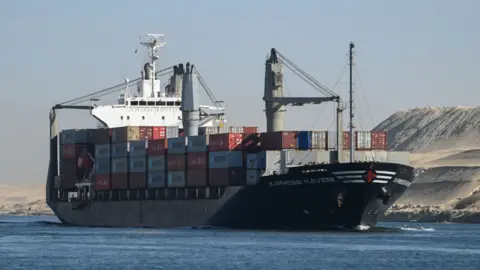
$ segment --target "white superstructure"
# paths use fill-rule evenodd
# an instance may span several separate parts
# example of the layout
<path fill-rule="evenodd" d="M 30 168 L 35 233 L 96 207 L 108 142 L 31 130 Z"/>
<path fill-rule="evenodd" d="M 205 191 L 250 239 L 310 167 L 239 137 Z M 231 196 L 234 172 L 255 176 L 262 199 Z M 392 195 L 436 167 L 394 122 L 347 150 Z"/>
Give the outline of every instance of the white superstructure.
<path fill-rule="evenodd" d="M 164 88 L 162 89 L 160 80 L 157 78 L 156 63 L 158 50 L 165 45 L 163 34 L 145 34 L 151 39 L 140 43 L 149 49 L 149 57 L 150 61 L 144 65 L 141 78 L 136 84 L 130 85 L 127 78 L 125 82 L 125 88 L 120 95 L 117 104 L 109 105 L 97 105 L 91 110 L 91 114 L 105 127 L 112 128 L 126 126 L 177 126 L 183 129 L 181 108 L 182 100 L 182 81 L 184 69 L 182 64 L 173 68 L 173 74 Z M 221 102 L 214 101 L 215 106 L 210 106 L 200 105 L 200 121 L 199 126 L 213 126 L 222 125 L 226 120 L 224 116 L 225 109 Z M 132 94 L 131 88 L 135 88 Z"/>

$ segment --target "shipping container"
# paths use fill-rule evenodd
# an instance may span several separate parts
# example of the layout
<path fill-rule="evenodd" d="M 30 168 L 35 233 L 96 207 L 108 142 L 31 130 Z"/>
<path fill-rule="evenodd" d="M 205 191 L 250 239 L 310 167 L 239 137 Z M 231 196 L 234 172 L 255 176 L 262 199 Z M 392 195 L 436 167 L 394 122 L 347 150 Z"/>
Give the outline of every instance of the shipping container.
<path fill-rule="evenodd" d="M 311 131 L 299 131 L 297 132 L 297 136 L 298 144 L 297 142 L 298 148 L 299 149 L 310 149 L 311 147 Z"/>
<path fill-rule="evenodd" d="M 371 134 L 372 138 L 371 141 L 372 139 L 371 145 L 372 143 L 372 149 L 385 150 L 387 149 L 387 133 L 383 131 L 372 131 Z"/>
<path fill-rule="evenodd" d="M 246 185 L 255 185 L 259 183 L 261 175 L 262 175 L 261 170 L 252 169 L 248 169 L 246 173 Z"/>
<path fill-rule="evenodd" d="M 167 167 L 168 171 L 181 171 L 185 170 L 185 161 L 186 157 L 185 154 L 168 154 L 167 157 Z"/>
<path fill-rule="evenodd" d="M 111 164 L 112 169 L 112 173 L 127 173 L 129 167 L 128 158 L 112 158 L 112 166 Z"/>
<path fill-rule="evenodd" d="M 165 134 L 167 139 L 171 138 L 175 138 L 179 136 L 179 130 L 178 126 L 168 126 L 166 127 L 165 128 Z"/>
<path fill-rule="evenodd" d="M 261 138 L 261 148 L 265 150 L 272 150 L 291 149 L 295 149 L 298 147 L 297 132 L 293 131 L 280 131 L 278 132 L 271 132 L 261 133 L 260 140 Z"/>
<path fill-rule="evenodd" d="M 118 158 L 127 157 L 128 155 L 128 143 L 126 142 L 122 143 L 116 143 L 111 145 L 111 154 L 112 158 Z"/>
<path fill-rule="evenodd" d="M 327 135 L 326 131 L 311 131 L 311 149 L 319 149 L 326 150 L 327 148 Z"/>
<path fill-rule="evenodd" d="M 215 169 L 226 168 L 243 168 L 243 152 L 241 151 L 220 151 L 218 152 L 210 152 L 209 155 L 209 168 Z"/>
<path fill-rule="evenodd" d="M 334 131 L 328 131 L 327 134 L 327 149 L 331 150 L 332 149 L 336 149 L 337 139 L 336 134 L 338 133 Z M 342 149 L 350 149 L 350 138 L 349 133 L 348 131 L 344 131 L 343 134 L 343 144 L 344 148 Z"/>
<path fill-rule="evenodd" d="M 287 149 L 281 151 L 284 153 L 283 157 L 285 161 L 285 166 L 290 167 L 319 164 L 324 163 L 330 163 L 330 156 L 329 152 L 322 150 L 318 149 L 312 150 L 299 150 Z"/>
<path fill-rule="evenodd" d="M 147 161 L 146 157 L 130 157 L 129 160 L 129 171 L 132 172 L 144 173 L 145 172 L 147 167 L 146 162 Z"/>
<path fill-rule="evenodd" d="M 266 150 L 268 151 L 263 151 L 256 153 L 251 153 L 246 155 L 246 160 L 245 165 L 247 169 L 277 170 L 280 169 L 281 160 L 282 152 L 279 150 Z"/>
<path fill-rule="evenodd" d="M 187 142 L 187 137 L 178 137 L 174 138 L 169 138 L 168 141 L 168 153 L 177 154 L 185 153 Z"/>
<path fill-rule="evenodd" d="M 64 159 L 75 158 L 81 155 L 85 149 L 90 155 L 95 156 L 95 145 L 93 144 L 87 144 L 83 143 L 81 144 L 63 144 L 61 147 L 60 153 L 62 158 Z"/>
<path fill-rule="evenodd" d="M 199 131 L 198 133 L 199 135 L 203 135 L 218 134 L 223 133 L 227 131 L 225 127 L 213 126 L 209 126 L 211 127 L 199 127 Z"/>
<path fill-rule="evenodd" d="M 187 154 L 187 166 L 188 170 L 192 169 L 193 170 L 204 170 L 208 168 L 207 166 L 208 160 L 208 152 L 190 152 L 188 153 Z"/>
<path fill-rule="evenodd" d="M 75 185 L 77 182 L 75 177 L 62 177 L 61 188 L 64 189 L 71 189 L 75 188 Z"/>
<path fill-rule="evenodd" d="M 148 175 L 148 188 L 162 188 L 166 186 L 166 176 L 167 176 L 166 172 L 162 171 L 163 172 L 149 172 Z"/>
<path fill-rule="evenodd" d="M 129 175 L 129 188 L 132 189 L 142 189 L 146 188 L 146 185 L 147 181 L 145 172 L 130 172 Z"/>
<path fill-rule="evenodd" d="M 60 135 L 60 143 L 63 144 L 87 143 L 93 143 L 94 141 L 95 133 L 94 129 L 72 129 L 68 130 L 63 130 Z"/>
<path fill-rule="evenodd" d="M 232 133 L 246 133 L 244 134 L 258 133 L 258 127 L 250 126 L 232 126 L 230 127 L 229 128 L 229 132 Z"/>
<path fill-rule="evenodd" d="M 95 146 L 95 158 L 110 158 L 111 154 L 111 145 L 109 144 L 98 144 L 96 145 Z"/>
<path fill-rule="evenodd" d="M 112 143 L 121 143 L 125 142 L 132 141 L 140 140 L 140 130 L 138 126 L 128 126 L 126 127 L 122 127 L 112 128 Z"/>
<path fill-rule="evenodd" d="M 168 146 L 167 141 L 166 139 L 159 139 L 157 140 L 149 140 L 147 143 L 147 152 L 149 156 L 156 156 L 165 155 L 165 152 Z"/>
<path fill-rule="evenodd" d="M 168 179 L 167 186 L 170 187 L 185 187 L 186 180 L 185 177 L 185 172 L 183 171 L 171 171 L 173 172 L 168 172 Z"/>
<path fill-rule="evenodd" d="M 355 149 L 362 150 L 370 150 L 372 147 L 372 141 L 371 132 L 369 131 L 355 131 L 354 135 L 355 137 L 354 146 L 355 144 Z"/>
<path fill-rule="evenodd" d="M 165 171 L 166 163 L 166 161 L 165 156 L 151 156 L 149 157 L 148 158 L 148 171 L 153 172 L 158 172 Z"/>
<path fill-rule="evenodd" d="M 111 142 L 111 130 L 107 128 L 100 128 L 94 130 L 94 134 L 93 143 L 98 144 L 110 144 Z"/>
<path fill-rule="evenodd" d="M 153 127 L 149 126 L 140 126 L 139 129 L 139 134 L 140 140 L 152 140 L 153 138 Z"/>
<path fill-rule="evenodd" d="M 240 150 L 242 146 L 243 137 L 243 133 L 224 133 L 222 134 L 213 134 L 209 135 L 209 150 L 213 152 L 214 151 L 236 150 Z"/>
<path fill-rule="evenodd" d="M 187 175 L 187 187 L 206 187 L 207 185 L 208 170 L 206 169 L 202 169 L 198 170 L 188 170 Z"/>
<path fill-rule="evenodd" d="M 95 162 L 95 173 L 98 174 L 110 174 L 111 164 L 111 160 L 108 158 L 97 158 Z"/>
<path fill-rule="evenodd" d="M 208 150 L 209 139 L 209 135 L 200 135 L 196 136 L 188 136 L 187 141 L 187 152 L 204 152 Z"/>
<path fill-rule="evenodd" d="M 242 146 L 240 147 L 244 150 L 243 151 L 252 153 L 253 152 L 258 152 L 262 150 L 261 148 L 261 144 L 260 133 L 252 133 L 250 134 L 244 134 L 244 137 L 242 141 Z"/>
<path fill-rule="evenodd" d="M 138 141 L 132 141 L 128 142 L 128 155 L 131 157 L 145 157 L 147 153 L 147 141 L 145 140 L 140 140 Z"/>
<path fill-rule="evenodd" d="M 155 126 L 153 127 L 152 128 L 152 139 L 154 140 L 161 139 L 165 139 L 166 137 L 166 127 L 164 126 Z"/>
<path fill-rule="evenodd" d="M 244 169 L 240 168 L 223 168 L 221 169 L 209 169 L 209 176 L 208 181 L 210 186 L 214 187 L 227 186 L 241 186 L 245 185 L 245 180 L 246 173 Z"/>
<path fill-rule="evenodd" d="M 111 189 L 127 189 L 128 187 L 128 174 L 126 173 L 112 173 L 111 176 Z"/>
<path fill-rule="evenodd" d="M 97 190 L 109 190 L 110 188 L 110 174 L 96 174 L 94 179 L 94 189 Z"/>

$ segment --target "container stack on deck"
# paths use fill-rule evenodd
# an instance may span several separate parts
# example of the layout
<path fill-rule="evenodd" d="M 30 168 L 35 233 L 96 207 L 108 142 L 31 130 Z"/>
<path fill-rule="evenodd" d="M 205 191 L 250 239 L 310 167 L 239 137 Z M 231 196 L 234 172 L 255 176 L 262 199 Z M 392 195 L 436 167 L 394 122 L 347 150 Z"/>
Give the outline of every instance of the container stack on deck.
<path fill-rule="evenodd" d="M 95 190 L 116 190 L 152 188 L 215 187 L 256 185 L 261 177 L 291 167 L 330 161 L 330 150 L 336 148 L 336 133 L 328 131 L 288 131 L 259 133 L 257 127 L 232 127 L 228 128 L 212 127 L 200 127 L 198 136 L 182 137 L 177 127 L 121 127 L 112 129 L 66 130 L 61 133 L 61 173 L 64 180 L 57 188 L 68 189 L 74 188 L 75 184 L 81 177 L 77 167 L 78 157 L 82 149 L 87 149 L 95 158 Z M 357 151 L 356 156 L 363 160 L 378 160 L 378 153 L 384 154 L 386 159 L 386 132 L 356 131 L 354 139 L 354 145 Z M 348 132 L 344 132 L 344 149 L 349 149 L 350 137 Z"/>

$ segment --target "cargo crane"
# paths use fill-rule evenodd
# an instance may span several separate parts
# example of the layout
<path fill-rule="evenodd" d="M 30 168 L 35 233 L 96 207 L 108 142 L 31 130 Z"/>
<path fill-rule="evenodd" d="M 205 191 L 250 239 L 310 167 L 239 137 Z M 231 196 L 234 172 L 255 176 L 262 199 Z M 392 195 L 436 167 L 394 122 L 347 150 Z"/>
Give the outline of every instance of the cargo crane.
<path fill-rule="evenodd" d="M 337 112 L 336 119 L 337 124 L 336 126 L 337 136 L 336 141 L 337 145 L 336 158 L 336 162 L 341 162 L 343 156 L 342 152 L 343 148 L 343 117 L 342 112 L 346 109 L 341 101 L 340 96 L 320 83 L 290 60 L 274 48 L 272 48 L 269 56 L 266 61 L 264 95 L 263 99 L 265 102 L 265 110 L 267 121 L 267 132 L 283 131 L 283 115 L 285 111 L 285 106 L 289 105 L 294 106 L 302 106 L 306 104 L 320 104 L 326 102 L 337 102 L 336 111 Z M 283 86 L 283 66 L 287 67 L 296 75 L 316 90 L 326 97 L 285 97 Z"/>

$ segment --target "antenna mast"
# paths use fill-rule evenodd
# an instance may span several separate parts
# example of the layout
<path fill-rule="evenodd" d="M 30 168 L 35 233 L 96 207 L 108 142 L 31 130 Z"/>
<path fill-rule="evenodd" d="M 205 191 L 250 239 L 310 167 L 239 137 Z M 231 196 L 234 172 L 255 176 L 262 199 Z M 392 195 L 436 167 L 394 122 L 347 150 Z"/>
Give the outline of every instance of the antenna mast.
<path fill-rule="evenodd" d="M 353 107 L 353 76 L 352 72 L 353 64 L 353 48 L 355 47 L 353 42 L 351 42 L 349 48 L 349 68 L 350 72 L 349 85 L 349 106 L 350 116 L 349 114 L 350 121 L 349 125 L 350 147 L 350 162 L 353 162 L 354 158 L 354 130 L 353 132 L 354 125 L 353 120 L 354 116 Z"/>
<path fill-rule="evenodd" d="M 151 78 L 152 84 L 152 96 L 154 96 L 154 86 L 156 70 L 156 66 L 155 61 L 159 58 L 157 55 L 159 48 L 165 45 L 164 38 L 164 34 L 150 34 L 146 33 L 145 36 L 150 37 L 150 41 L 143 42 L 139 43 L 143 45 L 148 48 L 149 48 L 150 52 L 149 59 L 150 57 L 150 62 L 152 70 Z"/>

